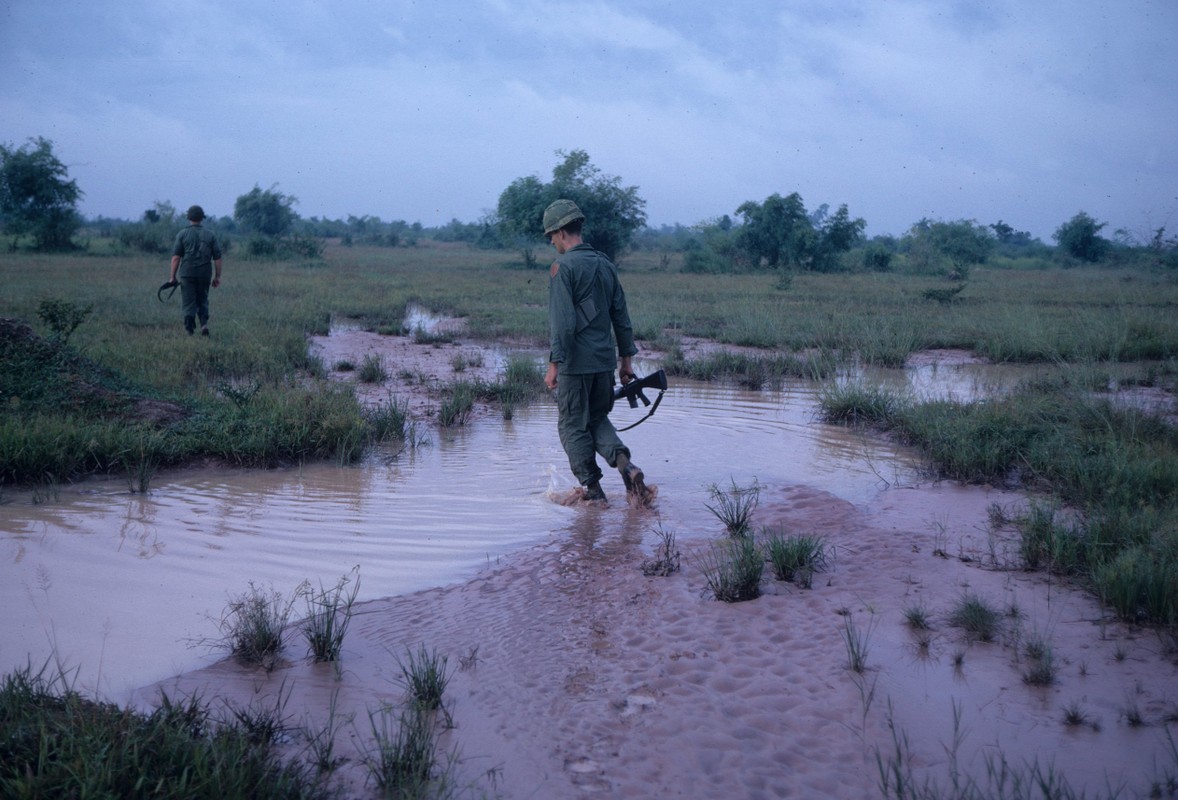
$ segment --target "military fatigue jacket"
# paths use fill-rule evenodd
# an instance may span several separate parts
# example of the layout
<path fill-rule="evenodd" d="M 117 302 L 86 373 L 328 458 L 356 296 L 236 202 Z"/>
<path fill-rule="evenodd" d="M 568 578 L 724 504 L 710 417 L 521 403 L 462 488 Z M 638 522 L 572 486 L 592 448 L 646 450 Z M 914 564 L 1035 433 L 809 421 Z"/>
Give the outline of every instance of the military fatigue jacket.
<path fill-rule="evenodd" d="M 637 353 L 625 297 L 615 265 L 604 255 L 583 242 L 570 249 L 553 262 L 549 285 L 550 362 L 558 363 L 560 372 L 568 374 L 588 374 L 614 371 L 618 356 L 632 356 Z"/>
<path fill-rule="evenodd" d="M 214 261 L 222 258 L 221 249 L 213 233 L 197 224 L 192 224 L 178 232 L 176 237 L 172 255 L 181 257 L 178 278 L 212 278 L 213 273 L 212 266 Z"/>

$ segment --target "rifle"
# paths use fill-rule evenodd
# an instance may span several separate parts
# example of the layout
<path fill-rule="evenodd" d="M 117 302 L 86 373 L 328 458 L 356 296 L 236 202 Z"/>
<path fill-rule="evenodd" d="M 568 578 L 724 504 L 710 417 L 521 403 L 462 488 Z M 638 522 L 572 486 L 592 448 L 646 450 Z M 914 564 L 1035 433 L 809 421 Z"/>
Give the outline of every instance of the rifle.
<path fill-rule="evenodd" d="M 618 431 L 624 431 L 634 427 L 649 418 L 657 409 L 668 386 L 665 371 L 661 369 L 642 378 L 636 378 L 628 383 L 619 386 L 614 390 L 613 397 L 614 402 L 624 398 L 628 401 L 630 408 L 637 408 L 639 400 L 650 409 L 646 415 L 636 422 Z M 652 402 L 644 393 L 644 389 L 657 389 L 659 393 L 657 398 Z"/>

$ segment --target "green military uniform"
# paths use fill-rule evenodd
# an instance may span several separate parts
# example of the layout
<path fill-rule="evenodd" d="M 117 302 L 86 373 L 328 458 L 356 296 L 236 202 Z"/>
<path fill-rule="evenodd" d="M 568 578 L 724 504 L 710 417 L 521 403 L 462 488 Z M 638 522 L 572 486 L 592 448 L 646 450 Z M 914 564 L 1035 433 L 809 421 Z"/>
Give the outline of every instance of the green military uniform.
<path fill-rule="evenodd" d="M 209 313 L 208 301 L 209 289 L 213 276 L 213 262 L 222 259 L 222 252 L 214 234 L 201 226 L 197 221 L 177 233 L 172 254 L 181 259 L 177 276 L 180 282 L 185 327 L 191 334 L 197 317 L 202 327 L 207 324 Z"/>
<path fill-rule="evenodd" d="M 559 436 L 575 477 L 585 486 L 601 480 L 602 474 L 594 455 L 599 452 L 611 467 L 616 467 L 619 454 L 630 455 L 608 417 L 612 404 L 614 373 L 618 356 L 632 356 L 637 353 L 624 293 L 614 264 L 603 254 L 582 242 L 555 259 L 549 285 L 549 323 L 551 338 L 550 362 L 558 365 L 557 399 Z"/>

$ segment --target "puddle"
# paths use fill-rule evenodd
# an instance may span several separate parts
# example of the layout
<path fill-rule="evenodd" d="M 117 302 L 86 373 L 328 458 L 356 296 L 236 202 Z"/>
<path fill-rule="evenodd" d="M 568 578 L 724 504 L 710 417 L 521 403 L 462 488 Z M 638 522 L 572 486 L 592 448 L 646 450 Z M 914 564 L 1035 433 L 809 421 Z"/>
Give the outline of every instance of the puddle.
<path fill-rule="evenodd" d="M 30 492 L 6 490 L 0 512 L 0 599 L 7 611 L 0 651 L 0 670 L 41 662 L 53 653 L 78 670 L 81 684 L 117 698 L 130 689 L 221 657 L 191 643 L 217 637 L 217 619 L 231 596 L 246 591 L 250 582 L 288 593 L 303 580 L 330 585 L 359 564 L 361 601 L 462 581 L 492 560 L 554 536 L 585 511 L 561 506 L 550 498 L 575 486 L 555 434 L 556 406 L 543 400 L 506 421 L 492 416 L 458 431 L 431 430 L 429 444 L 394 457 L 382 453 L 353 468 L 320 463 L 289 470 L 188 470 L 156 475 L 147 496 L 129 494 L 125 479 L 94 481 L 64 487 L 50 500 L 36 505 Z M 612 505 L 601 517 L 603 539 L 611 525 L 656 525 L 712 535 L 717 524 L 705 508 L 711 484 L 814 484 L 856 504 L 866 502 L 890 484 L 913 480 L 913 466 L 890 446 L 848 430 L 816 423 L 814 386 L 800 383 L 778 392 L 753 392 L 711 385 L 676 383 L 653 418 L 623 436 L 659 493 L 657 515 L 627 509 L 620 477 L 611 473 L 603 484 Z M 619 425 L 641 414 L 624 407 L 614 415 Z"/>

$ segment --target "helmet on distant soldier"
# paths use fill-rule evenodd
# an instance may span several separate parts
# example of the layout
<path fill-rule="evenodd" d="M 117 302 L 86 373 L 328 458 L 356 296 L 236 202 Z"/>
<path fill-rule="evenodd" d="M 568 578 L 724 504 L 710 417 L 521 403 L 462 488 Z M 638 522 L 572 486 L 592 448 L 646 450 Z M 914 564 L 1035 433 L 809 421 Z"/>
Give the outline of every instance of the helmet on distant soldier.
<path fill-rule="evenodd" d="M 572 222 L 586 218 L 579 208 L 572 200 L 564 199 L 558 199 L 548 206 L 543 215 L 544 236 L 552 234 Z"/>
<path fill-rule="evenodd" d="M 205 214 L 201 206 L 197 205 L 192 205 L 187 211 L 186 216 L 188 220 L 199 222 L 205 218 Z"/>

